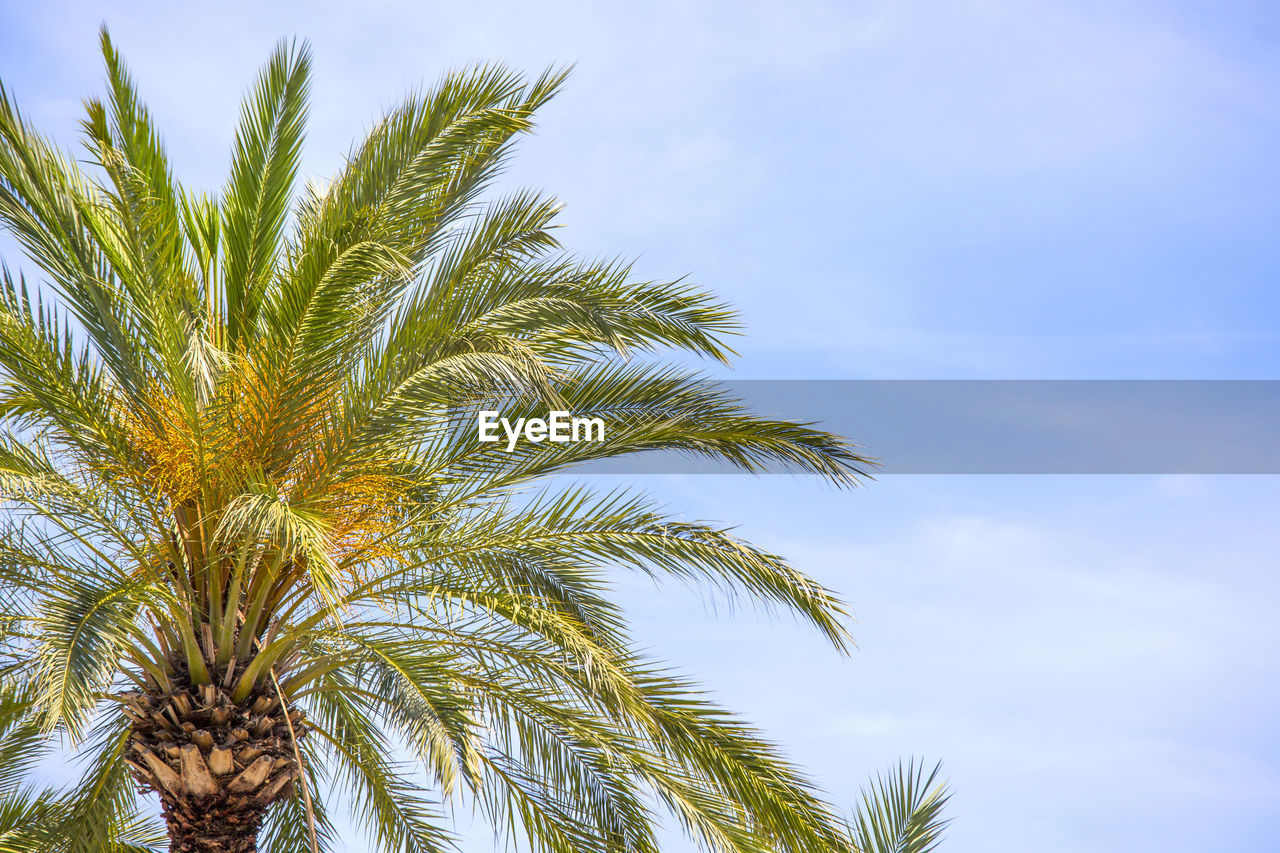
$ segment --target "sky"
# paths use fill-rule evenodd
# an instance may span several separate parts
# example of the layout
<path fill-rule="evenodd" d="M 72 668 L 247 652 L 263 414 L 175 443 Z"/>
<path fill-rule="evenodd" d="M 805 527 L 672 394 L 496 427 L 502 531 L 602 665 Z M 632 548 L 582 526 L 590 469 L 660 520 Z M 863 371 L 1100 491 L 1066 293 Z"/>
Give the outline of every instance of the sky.
<path fill-rule="evenodd" d="M 733 378 L 838 379 L 1279 379 L 1280 176 L 1280 7 L 1266 2 L 802 2 L 786 3 L 239 3 L 173 4 L 53 2 L 0 4 L 0 77 L 34 122 L 71 146 L 82 98 L 102 90 L 95 31 L 105 19 L 164 131 L 179 176 L 209 190 L 222 184 L 240 98 L 278 37 L 303 36 L 314 48 L 313 112 L 303 171 L 321 182 L 382 109 L 452 67 L 494 59 L 533 73 L 549 64 L 576 63 L 566 91 L 547 107 L 504 180 L 551 191 L 565 202 L 563 242 L 587 255 L 636 257 L 641 275 L 690 278 L 735 302 L 748 325 Z M 794 624 L 618 577 L 640 644 L 703 680 L 718 698 L 763 728 L 845 808 L 869 775 L 910 754 L 943 760 L 955 792 L 945 852 L 1280 850 L 1280 677 L 1279 480 L 1269 476 L 886 476 L 848 493 L 799 477 L 666 476 L 632 479 L 686 517 L 733 523 L 748 540 L 782 553 L 842 594 L 856 614 L 857 651 L 842 659 Z M 487 835 L 471 829 L 466 850 L 489 850 Z M 694 849 L 673 836 L 671 853 Z"/>

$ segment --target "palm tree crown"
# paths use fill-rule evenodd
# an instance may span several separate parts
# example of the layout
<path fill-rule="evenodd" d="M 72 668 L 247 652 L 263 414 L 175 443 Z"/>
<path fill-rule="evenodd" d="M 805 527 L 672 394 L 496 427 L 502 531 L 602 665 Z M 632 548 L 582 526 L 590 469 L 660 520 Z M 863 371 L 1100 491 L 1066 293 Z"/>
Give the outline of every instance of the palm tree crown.
<path fill-rule="evenodd" d="M 551 230 L 559 205 L 540 194 L 483 195 L 535 113 L 562 85 L 562 71 L 529 79 L 490 65 L 451 74 L 384 115 L 324 187 L 294 188 L 307 113 L 308 48 L 282 42 L 245 100 L 226 187 L 212 195 L 179 186 L 152 121 L 104 29 L 107 97 L 86 102 L 81 164 L 33 130 L 0 87 L 0 221 L 42 273 L 38 286 L 5 268 L 0 289 L 0 488 L 8 511 L 0 539 L 0 785 L 13 795 L 0 810 L 7 849 L 141 850 L 158 843 L 134 790 L 158 792 L 172 851 L 299 851 L 332 843 L 324 793 L 338 785 L 386 851 L 448 850 L 447 801 L 472 803 L 503 833 L 541 851 L 655 851 L 655 810 L 664 807 L 709 851 L 849 851 L 850 835 L 804 777 L 749 727 L 700 697 L 696 686 L 633 651 L 623 616 L 607 596 L 606 571 L 625 569 L 704 583 L 800 614 L 841 650 L 848 642 L 843 609 L 831 593 L 781 559 L 714 526 L 671 519 L 643 496 L 547 479 L 585 460 L 668 449 L 721 459 L 750 472 L 781 464 L 849 486 L 867 465 L 846 441 L 802 424 L 758 418 L 705 376 L 664 363 L 654 353 L 673 350 L 724 361 L 736 323 L 728 307 L 684 282 L 637 282 L 625 264 L 584 261 L 563 252 Z M 603 441 L 501 445 L 478 440 L 475 413 L 486 408 L 525 418 L 561 409 L 607 422 Z M 60 734 L 89 755 L 84 782 L 70 793 L 18 793 L 20 770 Z M 405 747 L 419 762 L 416 777 L 394 758 Z"/>

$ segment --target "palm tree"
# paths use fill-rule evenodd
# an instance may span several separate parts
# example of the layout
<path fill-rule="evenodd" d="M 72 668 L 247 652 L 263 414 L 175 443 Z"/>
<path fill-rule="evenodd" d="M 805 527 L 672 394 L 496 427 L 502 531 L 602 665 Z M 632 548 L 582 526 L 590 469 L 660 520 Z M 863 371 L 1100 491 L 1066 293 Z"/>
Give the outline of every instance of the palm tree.
<path fill-rule="evenodd" d="M 218 195 L 185 189 L 175 181 L 159 135 L 105 29 L 106 99 L 86 101 L 83 164 L 34 131 L 0 87 L 0 220 L 44 275 L 36 285 L 5 268 L 0 293 L 0 484 L 9 520 L 0 534 L 2 729 L 28 758 L 60 738 L 83 752 L 88 765 L 76 790 L 16 797 L 15 849 L 146 850 L 151 842 L 135 789 L 158 794 L 171 851 L 301 851 L 326 846 L 332 833 L 323 794 L 338 788 L 385 851 L 436 851 L 449 848 L 448 807 L 469 802 L 503 834 L 540 851 L 656 851 L 655 813 L 664 808 L 709 851 L 850 851 L 847 831 L 810 782 L 751 728 L 701 697 L 697 686 L 635 651 L 622 613 L 608 598 L 607 572 L 626 569 L 707 585 L 799 614 L 842 651 L 849 640 L 837 597 L 783 560 L 712 525 L 675 520 L 641 495 L 548 479 L 580 462 L 659 449 L 715 458 L 752 472 L 778 464 L 851 486 L 867 464 L 844 440 L 804 425 L 755 417 L 706 375 L 662 362 L 663 349 L 726 362 L 737 325 L 729 308 L 685 282 L 637 282 L 626 264 L 580 260 L 562 251 L 552 231 L 558 204 L 534 192 L 483 197 L 512 147 L 565 77 L 551 70 L 532 80 L 491 65 L 451 74 L 384 115 L 330 183 L 294 190 L 307 110 L 310 57 L 305 45 L 280 43 L 244 103 L 227 183 Z M 494 409 L 513 419 L 564 411 L 603 419 L 603 441 L 488 443 L 478 440 L 476 412 Z"/>

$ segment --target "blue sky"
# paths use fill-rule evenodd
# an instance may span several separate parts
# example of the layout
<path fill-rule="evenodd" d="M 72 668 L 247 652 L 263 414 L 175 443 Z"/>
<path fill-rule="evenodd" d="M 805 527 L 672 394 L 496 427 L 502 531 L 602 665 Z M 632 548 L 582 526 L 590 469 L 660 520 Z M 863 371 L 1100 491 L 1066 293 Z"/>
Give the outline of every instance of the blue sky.
<path fill-rule="evenodd" d="M 0 11 L 0 75 L 35 122 L 71 144 L 81 98 L 100 89 L 95 28 L 105 18 L 147 94 L 184 181 L 211 188 L 221 184 L 240 96 L 278 36 L 308 37 L 315 51 L 314 110 L 304 169 L 317 181 L 333 171 L 350 142 L 407 89 L 462 63 L 493 59 L 527 70 L 576 61 L 576 72 L 516 161 L 508 182 L 546 188 L 566 201 L 564 241 L 587 254 L 638 256 L 641 273 L 669 277 L 686 273 L 740 305 L 748 325 L 737 378 L 1276 378 L 1280 199 L 1280 9 L 1269 3 L 987 2 L 551 4 L 199 4 L 72 3 L 6 4 Z M 864 490 L 842 494 L 801 478 L 648 477 L 643 485 L 688 516 L 737 523 L 746 537 L 786 554 L 846 596 L 858 616 L 859 651 L 842 661 L 800 628 L 618 579 L 643 644 L 704 679 L 721 699 L 763 726 L 818 778 L 836 803 L 851 804 L 865 776 L 909 753 L 944 759 L 956 790 L 948 851 L 1280 850 L 1280 655 L 1280 582 L 1275 575 L 1280 484 L 1275 477 L 886 477 Z"/>

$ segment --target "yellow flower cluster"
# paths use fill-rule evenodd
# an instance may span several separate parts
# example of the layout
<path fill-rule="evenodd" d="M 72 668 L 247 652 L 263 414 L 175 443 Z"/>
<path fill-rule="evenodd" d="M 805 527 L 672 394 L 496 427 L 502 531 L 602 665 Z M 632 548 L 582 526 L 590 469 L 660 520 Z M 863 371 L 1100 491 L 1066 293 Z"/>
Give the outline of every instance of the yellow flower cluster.
<path fill-rule="evenodd" d="M 344 403 L 339 387 L 312 393 L 305 405 L 283 405 L 278 382 L 268 365 L 245 361 L 228 370 L 221 378 L 214 399 L 200 408 L 158 388 L 151 393 L 145 411 L 125 417 L 127 439 L 142 459 L 144 484 L 175 506 L 186 506 L 213 520 L 237 497 L 266 485 L 291 506 L 305 509 L 309 518 L 321 520 L 334 561 L 361 562 L 394 555 L 382 545 L 398 520 L 408 481 L 390 466 L 352 471 L 333 455 L 337 423 L 341 422 Z"/>

